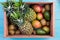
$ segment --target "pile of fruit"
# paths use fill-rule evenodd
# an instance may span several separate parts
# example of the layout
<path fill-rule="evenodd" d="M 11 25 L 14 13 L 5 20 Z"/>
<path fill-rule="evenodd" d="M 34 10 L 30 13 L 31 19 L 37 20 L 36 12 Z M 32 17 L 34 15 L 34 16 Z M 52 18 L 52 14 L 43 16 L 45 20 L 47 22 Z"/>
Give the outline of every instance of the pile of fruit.
<path fill-rule="evenodd" d="M 12 2 L 12 0 L 10 4 L 11 4 L 13 5 L 9 5 L 8 6 L 9 2 L 7 2 L 7 6 L 4 5 L 4 7 L 8 9 L 8 10 L 5 9 L 7 14 L 8 22 L 9 23 L 8 27 L 8 31 L 9 35 L 49 35 L 50 33 L 50 28 L 51 14 L 51 4 L 28 4 L 24 3 L 20 0 L 19 2 Z M 6 4 L 5 2 L 4 4 Z"/>

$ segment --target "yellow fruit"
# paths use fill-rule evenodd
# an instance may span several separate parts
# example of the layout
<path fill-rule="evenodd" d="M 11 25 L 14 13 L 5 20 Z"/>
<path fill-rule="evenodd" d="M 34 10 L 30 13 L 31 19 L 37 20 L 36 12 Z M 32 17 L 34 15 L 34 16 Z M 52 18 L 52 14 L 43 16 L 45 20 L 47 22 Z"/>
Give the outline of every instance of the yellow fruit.
<path fill-rule="evenodd" d="M 45 8 L 43 8 L 42 11 L 43 14 L 45 12 Z"/>
<path fill-rule="evenodd" d="M 48 33 L 50 31 L 49 28 L 50 27 L 44 26 L 43 29 L 45 31 Z"/>
<path fill-rule="evenodd" d="M 15 28 L 15 26 L 14 25 L 10 25 L 9 28 L 9 30 L 14 30 Z"/>
<path fill-rule="evenodd" d="M 9 34 L 14 35 L 15 33 L 15 31 L 13 30 L 9 30 Z"/>
<path fill-rule="evenodd" d="M 46 25 L 46 21 L 47 20 L 43 19 L 42 18 L 41 23 L 43 26 Z"/>
<path fill-rule="evenodd" d="M 33 27 L 36 28 L 41 28 L 41 24 L 38 20 L 34 20 L 32 23 Z"/>
<path fill-rule="evenodd" d="M 20 31 L 18 30 L 14 33 L 18 35 L 19 33 L 20 35 Z"/>
<path fill-rule="evenodd" d="M 45 9 L 47 10 L 50 10 L 50 5 L 45 5 Z"/>

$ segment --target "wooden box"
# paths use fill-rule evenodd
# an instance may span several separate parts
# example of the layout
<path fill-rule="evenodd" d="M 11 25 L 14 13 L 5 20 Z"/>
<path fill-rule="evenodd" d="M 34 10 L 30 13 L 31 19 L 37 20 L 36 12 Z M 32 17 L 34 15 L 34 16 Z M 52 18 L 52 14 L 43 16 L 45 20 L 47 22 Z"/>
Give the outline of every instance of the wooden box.
<path fill-rule="evenodd" d="M 27 2 L 27 4 L 51 4 L 51 16 L 50 29 L 50 35 L 11 35 L 13 36 L 9 35 L 8 34 L 8 24 L 6 14 L 6 12 L 4 12 L 4 37 L 15 38 L 47 38 L 55 36 L 54 35 L 54 19 L 55 21 L 54 16 L 54 11 L 53 13 L 54 7 L 53 2 Z"/>

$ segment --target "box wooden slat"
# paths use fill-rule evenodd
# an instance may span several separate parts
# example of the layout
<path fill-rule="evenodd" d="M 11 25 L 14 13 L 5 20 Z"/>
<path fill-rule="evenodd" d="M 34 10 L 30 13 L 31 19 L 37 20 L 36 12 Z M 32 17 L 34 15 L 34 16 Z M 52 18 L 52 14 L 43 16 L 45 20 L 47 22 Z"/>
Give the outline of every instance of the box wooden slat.
<path fill-rule="evenodd" d="M 6 12 L 4 12 L 4 35 L 5 37 L 16 38 L 47 38 L 55 36 L 54 35 L 54 20 L 55 22 L 54 11 L 53 12 L 54 8 L 53 9 L 54 5 L 53 2 L 27 2 L 27 4 L 51 4 L 51 21 L 50 25 L 51 23 L 50 28 L 50 35 L 11 35 L 13 36 L 9 35 L 8 34 L 8 22 L 6 21 L 8 21 L 6 16 Z"/>

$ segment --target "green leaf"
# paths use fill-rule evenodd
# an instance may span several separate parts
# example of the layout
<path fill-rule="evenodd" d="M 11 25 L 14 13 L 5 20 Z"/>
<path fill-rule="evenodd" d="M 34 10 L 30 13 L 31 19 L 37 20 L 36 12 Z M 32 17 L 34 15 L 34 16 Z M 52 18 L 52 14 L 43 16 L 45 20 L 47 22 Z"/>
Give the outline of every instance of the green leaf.
<path fill-rule="evenodd" d="M 4 3 L 0 3 L 6 8 L 7 8 L 9 4 L 6 2 Z"/>
<path fill-rule="evenodd" d="M 22 0 L 19 0 L 20 7 L 23 3 Z"/>
<path fill-rule="evenodd" d="M 10 19 L 11 18 L 15 19 L 14 15 L 11 13 L 10 15 Z"/>
<path fill-rule="evenodd" d="M 18 17 L 17 13 L 13 12 L 14 15 L 17 20 L 18 18 Z"/>
<path fill-rule="evenodd" d="M 20 17 L 20 13 L 21 12 L 17 11 L 16 12 L 18 16 L 18 20 Z"/>
<path fill-rule="evenodd" d="M 13 17 L 15 19 L 19 19 L 20 17 L 20 13 L 18 12 L 14 12 L 12 13 L 11 14 L 11 19 Z"/>
<path fill-rule="evenodd" d="M 19 3 L 17 2 L 15 2 L 14 5 L 15 7 L 19 7 Z"/>

